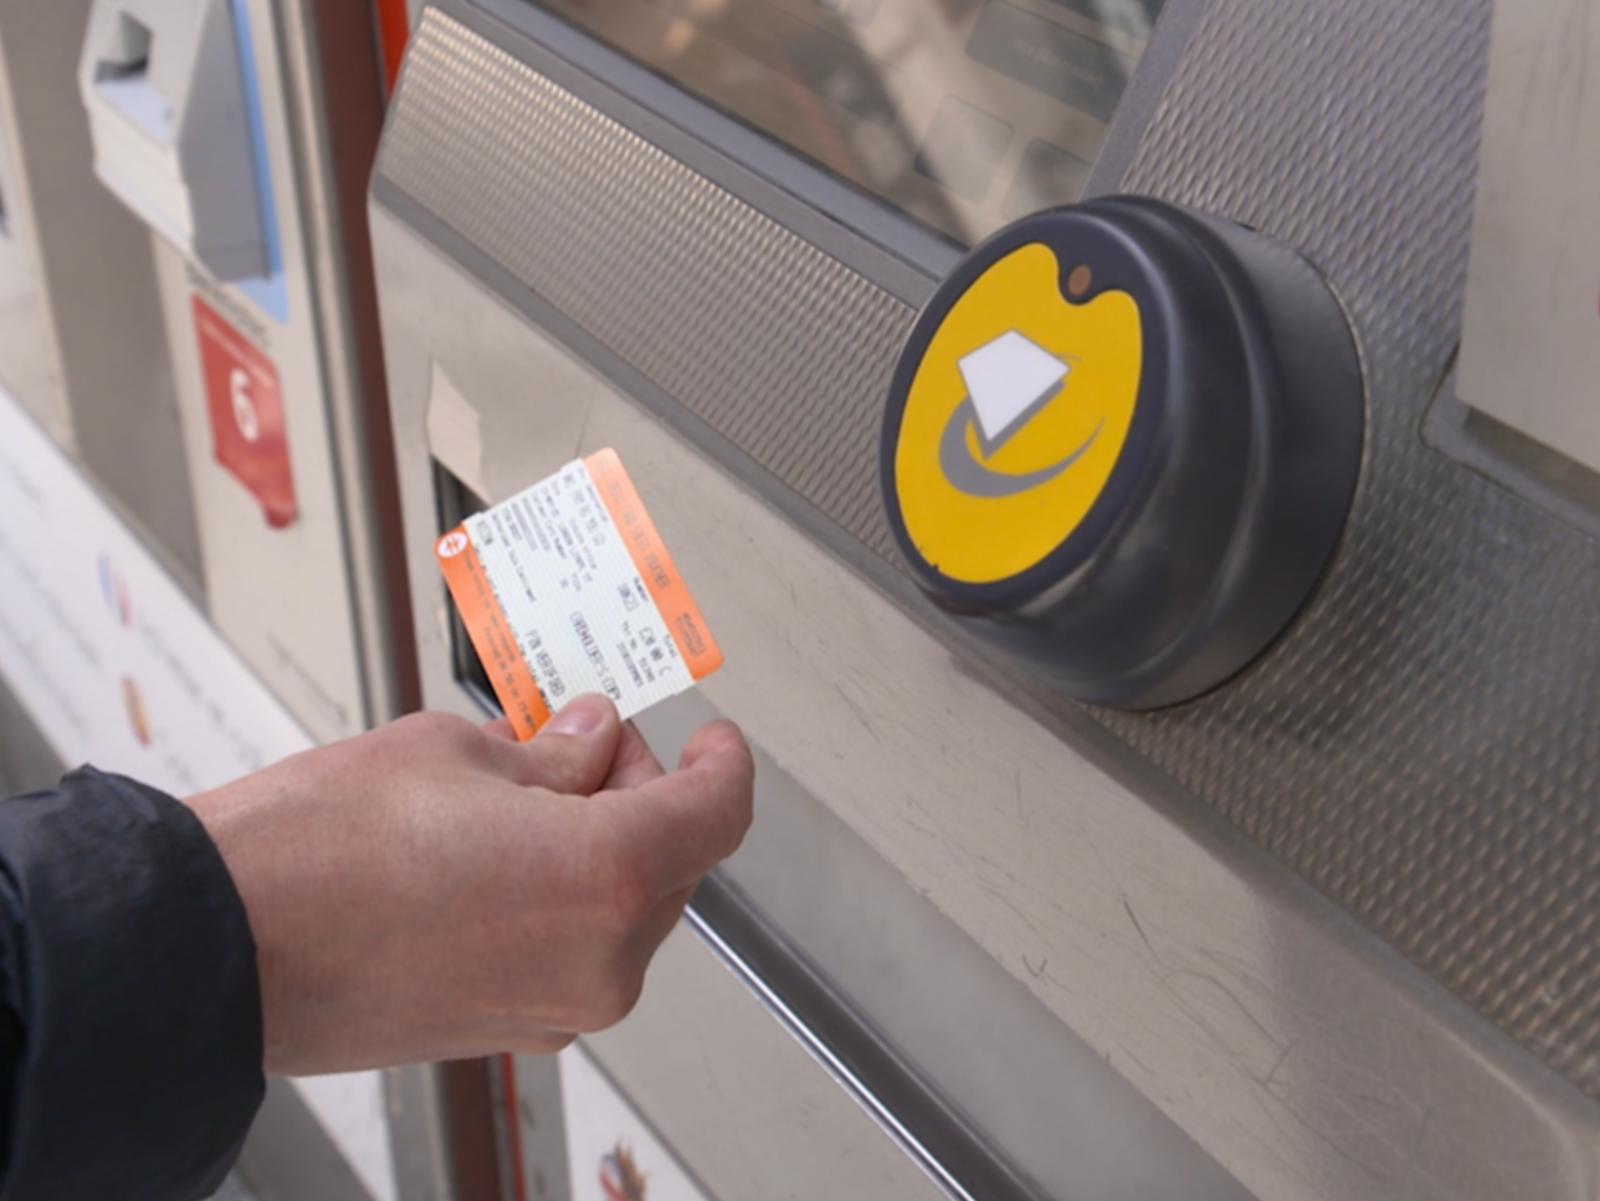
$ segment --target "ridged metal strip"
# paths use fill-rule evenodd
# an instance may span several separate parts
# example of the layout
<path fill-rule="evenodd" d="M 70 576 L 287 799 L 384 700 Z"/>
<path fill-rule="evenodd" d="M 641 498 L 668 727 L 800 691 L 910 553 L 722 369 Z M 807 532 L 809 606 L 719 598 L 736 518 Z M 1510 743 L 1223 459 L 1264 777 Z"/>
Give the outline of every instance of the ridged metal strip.
<path fill-rule="evenodd" d="M 390 126 L 382 155 L 383 172 L 609 348 L 879 554 L 891 547 L 879 510 L 875 463 L 881 399 L 913 312 L 882 289 L 460 25 L 430 12 L 408 57 L 403 102 Z"/>

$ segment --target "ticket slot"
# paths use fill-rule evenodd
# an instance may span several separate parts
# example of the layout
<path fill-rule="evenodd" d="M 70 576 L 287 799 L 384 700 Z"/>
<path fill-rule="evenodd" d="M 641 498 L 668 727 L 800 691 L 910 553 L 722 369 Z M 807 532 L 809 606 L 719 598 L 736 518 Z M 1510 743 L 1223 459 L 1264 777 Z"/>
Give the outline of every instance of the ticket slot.
<path fill-rule="evenodd" d="M 456 606 L 446 603 L 445 608 L 452 673 L 456 681 L 486 713 L 499 717 L 503 713 L 487 671 L 473 644 Z M 432 463 L 435 483 L 434 489 L 439 522 L 437 531 L 441 535 L 460 526 L 470 517 L 487 509 L 490 504 L 435 459 Z"/>

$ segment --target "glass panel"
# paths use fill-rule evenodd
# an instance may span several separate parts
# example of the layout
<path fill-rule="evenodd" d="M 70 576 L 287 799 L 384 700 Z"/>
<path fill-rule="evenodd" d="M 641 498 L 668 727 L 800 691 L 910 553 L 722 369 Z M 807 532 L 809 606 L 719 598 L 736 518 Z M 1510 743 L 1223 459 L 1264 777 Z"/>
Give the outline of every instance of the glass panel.
<path fill-rule="evenodd" d="M 1021 214 L 1076 200 L 1165 0 L 535 0 L 538 4 L 960 242 L 970 244 Z"/>

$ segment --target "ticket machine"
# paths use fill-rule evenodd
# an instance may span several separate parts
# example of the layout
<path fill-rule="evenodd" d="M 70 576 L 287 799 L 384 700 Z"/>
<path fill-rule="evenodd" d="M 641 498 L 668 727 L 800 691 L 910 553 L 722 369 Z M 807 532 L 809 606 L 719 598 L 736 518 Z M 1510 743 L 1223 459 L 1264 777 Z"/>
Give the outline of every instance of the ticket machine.
<path fill-rule="evenodd" d="M 1600 1179 L 1600 945 L 1596 936 L 1600 563 L 1582 521 L 1583 492 L 1492 473 L 1438 430 L 1453 408 L 1493 4 L 1287 6 L 1262 0 L 717 0 L 441 0 L 416 31 L 372 182 L 372 214 L 423 695 L 428 705 L 480 716 L 489 693 L 437 580 L 432 545 L 463 516 L 604 445 L 620 452 L 726 655 L 724 670 L 642 725 L 665 757 L 707 716 L 738 720 L 759 752 L 758 821 L 746 848 L 696 895 L 689 926 L 666 944 L 635 1016 L 581 1049 L 707 1197 L 1588 1197 Z M 574 1159 L 549 1065 L 520 1061 L 506 1115 L 527 1196 L 578 1195 L 602 1173 L 626 1196 L 628 1172 Z M 1049 504 L 996 506 L 1061 481 Z"/>
<path fill-rule="evenodd" d="M 97 0 L 79 13 L 73 52 L 57 66 L 63 105 L 86 126 L 81 167 L 86 186 L 131 229 L 153 279 L 141 315 L 160 329 L 182 426 L 172 445 L 191 482 L 208 618 L 315 742 L 334 741 L 391 718 L 416 704 L 409 631 L 369 246 L 365 195 L 386 99 L 374 5 L 263 0 Z M 390 1140 L 379 1074 L 364 1073 L 273 1088 L 245 1163 L 266 1192 L 393 1198 L 396 1157 L 411 1150 Z M 443 1142 L 427 1167 L 448 1175 L 450 1148 Z M 330 1134 L 340 1154 L 323 1154 Z"/>

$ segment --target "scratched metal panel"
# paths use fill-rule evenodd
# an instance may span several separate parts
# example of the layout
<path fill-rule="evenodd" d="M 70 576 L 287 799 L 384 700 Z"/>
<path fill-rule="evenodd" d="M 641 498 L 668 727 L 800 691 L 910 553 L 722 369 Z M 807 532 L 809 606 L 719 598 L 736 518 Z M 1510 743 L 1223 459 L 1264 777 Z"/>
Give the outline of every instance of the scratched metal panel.
<path fill-rule="evenodd" d="M 1575 532 L 1422 446 L 1416 428 L 1454 353 L 1463 280 L 1490 2 L 1213 0 L 1147 132 L 1126 184 L 1236 218 L 1297 244 L 1326 270 L 1352 311 L 1370 378 L 1369 454 L 1344 547 L 1316 600 L 1262 662 L 1210 697 L 1155 715 L 1095 714 L 1103 723 L 1592 1096 L 1600 1098 L 1600 553 Z M 910 315 L 900 303 L 463 27 L 433 14 L 418 36 L 380 170 L 865 545 L 886 553 L 871 458 L 887 369 Z"/>

